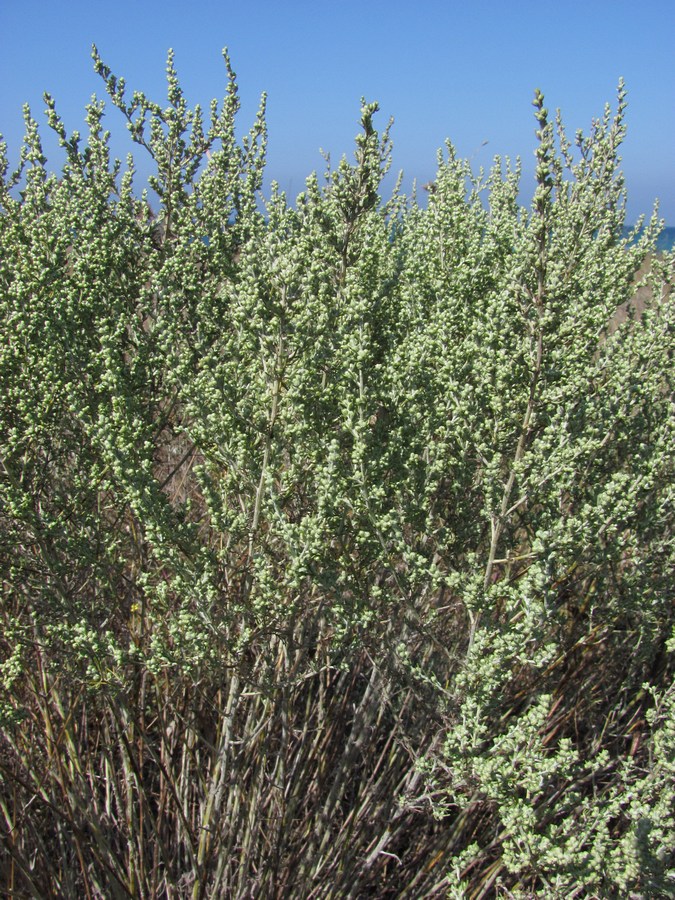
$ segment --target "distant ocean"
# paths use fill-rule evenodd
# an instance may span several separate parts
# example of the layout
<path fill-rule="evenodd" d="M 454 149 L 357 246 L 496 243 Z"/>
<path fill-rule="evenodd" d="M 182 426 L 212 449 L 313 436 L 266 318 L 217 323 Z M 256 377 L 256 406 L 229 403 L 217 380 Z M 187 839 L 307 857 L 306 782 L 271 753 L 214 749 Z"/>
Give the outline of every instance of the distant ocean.
<path fill-rule="evenodd" d="M 675 227 L 664 228 L 664 231 L 660 234 L 657 243 L 657 247 L 659 251 L 666 251 L 672 250 L 675 245 Z"/>
<path fill-rule="evenodd" d="M 661 252 L 672 250 L 675 245 L 675 227 L 665 227 L 657 239 L 657 250 Z M 628 234 L 630 230 L 628 227 L 623 230 Z"/>

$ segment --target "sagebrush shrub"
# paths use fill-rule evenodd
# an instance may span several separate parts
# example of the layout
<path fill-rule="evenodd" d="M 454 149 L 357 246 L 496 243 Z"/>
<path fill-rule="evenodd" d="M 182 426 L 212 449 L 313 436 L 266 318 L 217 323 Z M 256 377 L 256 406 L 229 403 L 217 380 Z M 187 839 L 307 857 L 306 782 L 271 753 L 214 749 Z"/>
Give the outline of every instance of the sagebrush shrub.
<path fill-rule="evenodd" d="M 50 171 L 29 111 L 19 169 L 12 174 L 1 149 L 0 564 L 2 579 L 0 806 L 3 824 L 0 872 L 5 893 L 41 897 L 666 896 L 673 888 L 675 741 L 673 686 L 673 257 L 653 255 L 658 221 L 624 239 L 625 192 L 617 155 L 625 130 L 625 90 L 590 131 L 570 141 L 535 94 L 537 187 L 530 208 L 519 205 L 520 164 L 496 158 L 490 172 L 474 173 L 447 144 L 426 208 L 398 193 L 384 203 L 379 186 L 390 164 L 390 133 L 375 130 L 376 104 L 363 103 L 354 159 L 310 179 L 292 207 L 276 185 L 262 194 L 266 141 L 264 102 L 247 137 L 236 140 L 237 87 L 227 54 L 227 97 L 208 114 L 188 109 L 170 56 L 167 107 L 128 92 L 94 52 L 95 65 L 138 146 L 153 160 L 157 214 L 134 191 L 134 167 L 111 160 L 99 101 L 88 106 L 86 139 L 67 134 L 49 97 L 47 115 L 66 158 L 59 176 Z M 617 310 L 631 301 L 646 263 L 647 308 L 613 325 Z"/>

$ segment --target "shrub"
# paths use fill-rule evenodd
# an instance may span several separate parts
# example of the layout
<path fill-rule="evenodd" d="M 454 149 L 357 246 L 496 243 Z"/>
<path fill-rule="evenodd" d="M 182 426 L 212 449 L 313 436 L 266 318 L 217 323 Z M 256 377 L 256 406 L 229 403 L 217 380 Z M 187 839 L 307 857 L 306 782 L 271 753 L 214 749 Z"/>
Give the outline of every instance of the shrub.
<path fill-rule="evenodd" d="M 264 102 L 247 137 L 236 139 L 237 87 L 227 54 L 227 96 L 208 116 L 188 108 L 169 56 L 167 107 L 128 92 L 94 51 L 95 66 L 137 145 L 152 158 L 158 215 L 133 191 L 134 168 L 112 160 L 98 100 L 88 106 L 86 141 L 67 133 L 49 96 L 46 113 L 66 156 L 60 175 L 48 172 L 37 125 L 28 112 L 20 168 L 11 174 L 2 148 L 0 411 L 1 722 L 0 785 L 2 885 L 7 894 L 42 897 L 663 896 L 673 889 L 675 742 L 673 676 L 673 257 L 654 257 L 657 219 L 635 241 L 624 239 L 625 195 L 617 154 L 625 131 L 625 90 L 590 131 L 570 141 L 535 93 L 537 185 L 530 209 L 519 206 L 520 165 L 496 158 L 490 172 L 474 174 L 448 143 L 425 209 L 397 192 L 383 202 L 379 187 L 390 163 L 390 133 L 375 130 L 376 105 L 363 102 L 354 160 L 309 180 L 293 208 L 275 184 L 262 196 L 266 141 Z M 642 277 L 640 315 L 629 313 L 637 278 Z"/>

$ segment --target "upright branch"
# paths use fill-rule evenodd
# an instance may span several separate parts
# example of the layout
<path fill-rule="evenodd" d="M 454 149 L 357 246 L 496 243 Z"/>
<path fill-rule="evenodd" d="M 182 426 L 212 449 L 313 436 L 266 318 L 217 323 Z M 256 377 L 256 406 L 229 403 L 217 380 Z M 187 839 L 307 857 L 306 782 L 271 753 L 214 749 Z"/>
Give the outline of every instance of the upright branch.
<path fill-rule="evenodd" d="M 533 306 L 534 314 L 528 319 L 531 347 L 531 367 L 527 400 L 514 454 L 504 488 L 500 508 L 491 517 L 491 539 L 482 588 L 486 591 L 491 583 L 500 540 L 509 516 L 516 509 L 510 509 L 513 491 L 518 474 L 518 470 L 528 446 L 531 435 L 531 426 L 537 403 L 537 392 L 542 370 L 544 354 L 544 321 L 546 301 L 547 268 L 554 186 L 554 133 L 545 107 L 543 94 L 537 89 L 533 103 L 538 126 L 536 133 L 538 144 L 535 152 L 537 163 L 535 173 L 536 187 L 532 203 L 534 218 L 532 227 L 535 250 L 534 272 L 536 281 L 534 290 L 527 285 L 523 286 Z"/>

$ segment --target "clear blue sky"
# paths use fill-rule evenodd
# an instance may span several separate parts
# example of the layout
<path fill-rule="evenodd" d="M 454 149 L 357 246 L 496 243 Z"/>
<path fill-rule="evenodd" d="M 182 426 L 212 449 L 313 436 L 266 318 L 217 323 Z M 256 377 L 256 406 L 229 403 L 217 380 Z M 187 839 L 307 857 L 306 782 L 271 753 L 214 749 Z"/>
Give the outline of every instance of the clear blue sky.
<path fill-rule="evenodd" d="M 242 97 L 241 128 L 245 131 L 254 118 L 261 92 L 268 91 L 269 159 L 267 171 L 293 199 L 312 170 L 323 171 L 322 148 L 335 160 L 352 150 L 361 96 L 380 102 L 380 127 L 393 115 L 394 169 L 404 169 L 405 189 L 434 177 L 437 150 L 449 137 L 462 157 L 472 157 L 473 165 L 489 166 L 495 154 L 523 157 L 526 191 L 533 172 L 534 126 L 531 101 L 535 87 L 543 89 L 549 109 L 561 108 L 569 133 L 588 128 L 608 100 L 614 104 L 618 79 L 624 77 L 629 91 L 628 134 L 622 154 L 629 195 L 628 218 L 649 212 L 656 197 L 668 225 L 675 225 L 675 2 L 671 0 L 594 0 L 483 2 L 372 0 L 259 2 L 148 0 L 101 2 L 97 0 L 0 0 L 0 131 L 9 145 L 10 161 L 16 162 L 23 130 L 20 107 L 27 101 L 37 119 L 42 119 L 44 90 L 53 94 L 68 129 L 83 128 L 84 107 L 93 93 L 104 96 L 104 85 L 91 69 L 90 48 L 94 41 L 108 65 L 134 89 L 141 89 L 157 100 L 165 99 L 164 71 L 167 49 L 173 47 L 180 79 L 189 100 L 207 106 L 212 97 L 223 97 L 225 81 L 221 49 L 228 46 Z M 123 158 L 128 149 L 121 115 L 110 107 L 107 124 L 114 136 L 113 147 Z"/>

